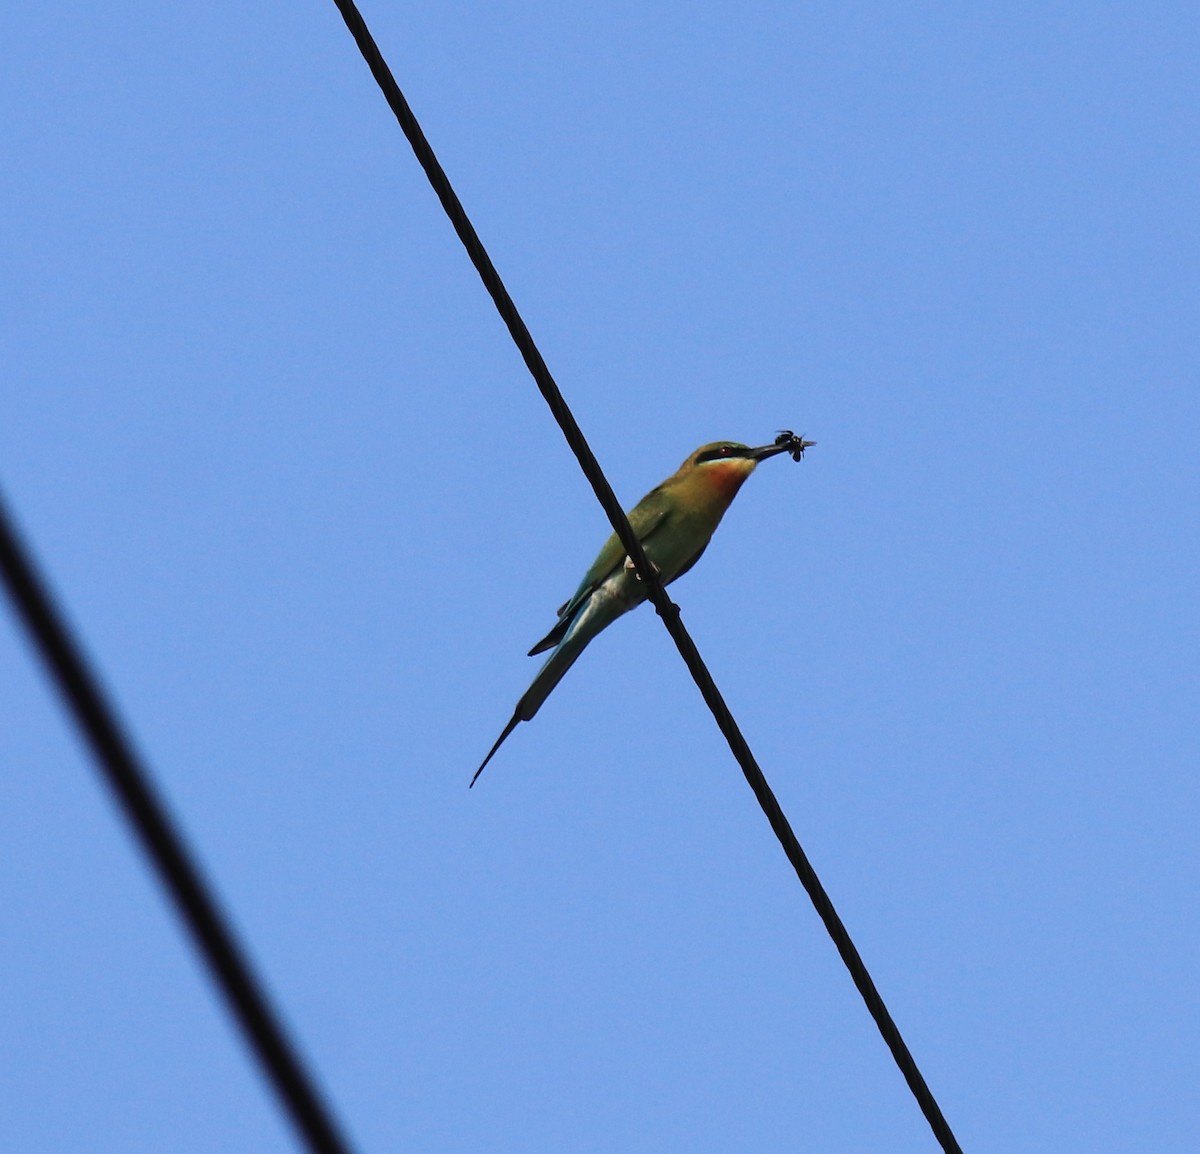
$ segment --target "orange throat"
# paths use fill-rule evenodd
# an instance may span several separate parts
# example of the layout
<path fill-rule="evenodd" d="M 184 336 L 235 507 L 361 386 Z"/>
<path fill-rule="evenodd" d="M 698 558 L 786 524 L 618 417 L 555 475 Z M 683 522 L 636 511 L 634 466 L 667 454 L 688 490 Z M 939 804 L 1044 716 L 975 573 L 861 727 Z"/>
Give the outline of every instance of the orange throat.
<path fill-rule="evenodd" d="M 732 500 L 753 469 L 755 463 L 742 460 L 731 460 L 729 461 L 711 465 L 706 468 L 705 475 L 712 487 L 724 500 L 727 505 Z"/>

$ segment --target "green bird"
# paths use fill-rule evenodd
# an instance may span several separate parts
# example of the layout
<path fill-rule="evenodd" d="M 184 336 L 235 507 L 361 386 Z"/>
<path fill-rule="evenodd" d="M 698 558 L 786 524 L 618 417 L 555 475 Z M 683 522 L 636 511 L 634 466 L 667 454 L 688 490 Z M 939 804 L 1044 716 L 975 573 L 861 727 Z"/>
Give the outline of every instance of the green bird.
<path fill-rule="evenodd" d="M 700 559 L 723 515 L 741 487 L 760 461 L 787 451 L 799 462 L 804 450 L 815 443 L 784 430 L 772 444 L 754 448 L 732 441 L 709 442 L 692 452 L 675 473 L 647 494 L 628 515 L 630 525 L 664 585 L 683 575 Z M 530 656 L 553 650 L 516 706 L 514 713 L 471 780 L 471 787 L 517 724 L 531 719 L 589 642 L 613 621 L 647 599 L 645 589 L 615 532 L 607 541 L 571 599 L 558 610 L 556 625 L 528 652 Z"/>

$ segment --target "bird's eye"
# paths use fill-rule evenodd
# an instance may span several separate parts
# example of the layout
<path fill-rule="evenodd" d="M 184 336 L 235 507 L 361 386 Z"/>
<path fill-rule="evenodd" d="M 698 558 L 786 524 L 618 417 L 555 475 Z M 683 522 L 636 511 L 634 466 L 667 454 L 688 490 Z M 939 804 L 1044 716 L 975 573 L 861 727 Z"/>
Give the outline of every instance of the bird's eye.
<path fill-rule="evenodd" d="M 708 448 L 695 459 L 697 465 L 720 460 L 734 458 L 742 458 L 745 454 L 744 448 L 737 445 L 719 444 Z"/>

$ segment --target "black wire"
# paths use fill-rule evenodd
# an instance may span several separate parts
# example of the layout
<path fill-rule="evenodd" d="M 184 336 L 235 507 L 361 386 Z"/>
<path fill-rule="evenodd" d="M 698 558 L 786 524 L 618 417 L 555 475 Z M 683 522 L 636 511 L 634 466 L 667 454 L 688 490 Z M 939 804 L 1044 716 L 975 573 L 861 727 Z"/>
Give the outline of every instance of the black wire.
<path fill-rule="evenodd" d="M 669 632 L 771 826 L 839 952 L 895 1060 L 941 1146 L 949 1154 L 963 1153 L 854 945 L 681 620 L 678 609 L 664 591 L 609 484 L 513 302 L 355 4 L 350 0 L 333 0 L 391 108 L 552 413 L 645 586 L 648 595 Z"/>
<path fill-rule="evenodd" d="M 11 600 L 58 691 L 159 876 L 271 1084 L 307 1147 L 318 1154 L 347 1154 L 350 1150 L 297 1054 L 184 843 L 87 662 L 50 595 L 0 498 L 0 567 Z"/>

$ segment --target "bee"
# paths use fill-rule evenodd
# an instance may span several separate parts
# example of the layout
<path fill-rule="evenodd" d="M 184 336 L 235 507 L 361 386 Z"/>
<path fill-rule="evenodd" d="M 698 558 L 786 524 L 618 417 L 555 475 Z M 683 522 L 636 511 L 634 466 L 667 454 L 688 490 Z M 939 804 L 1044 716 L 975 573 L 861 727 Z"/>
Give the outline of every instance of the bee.
<path fill-rule="evenodd" d="M 815 445 L 815 441 L 805 440 L 802 435 L 798 436 L 790 430 L 785 429 L 779 431 L 775 441 L 775 445 L 785 446 L 795 462 L 800 461 L 806 449 Z"/>

